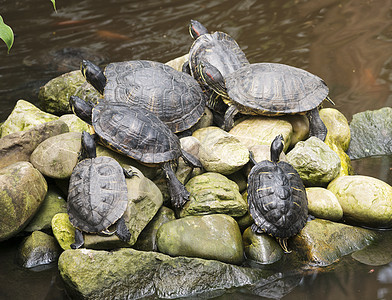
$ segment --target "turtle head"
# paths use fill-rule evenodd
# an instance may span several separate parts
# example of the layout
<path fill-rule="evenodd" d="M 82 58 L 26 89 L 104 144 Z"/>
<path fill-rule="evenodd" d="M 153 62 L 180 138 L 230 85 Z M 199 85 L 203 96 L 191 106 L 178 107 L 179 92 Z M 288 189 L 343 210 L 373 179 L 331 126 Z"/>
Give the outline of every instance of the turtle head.
<path fill-rule="evenodd" d="M 208 30 L 199 22 L 195 20 L 191 20 L 189 26 L 189 30 L 190 34 L 193 39 L 197 39 L 200 36 L 208 33 Z"/>
<path fill-rule="evenodd" d="M 82 147 L 81 154 L 81 159 L 90 158 L 95 158 L 96 156 L 96 146 L 94 138 L 88 133 L 89 132 L 84 131 L 82 133 L 82 138 L 81 143 Z"/>
<path fill-rule="evenodd" d="M 277 162 L 279 161 L 279 158 L 284 146 L 283 142 L 283 138 L 282 134 L 278 134 L 280 135 L 276 136 L 271 144 L 270 153 L 271 151 L 271 161 L 276 163 Z"/>
<path fill-rule="evenodd" d="M 77 116 L 84 121 L 89 124 L 92 125 L 92 110 L 94 106 L 94 104 L 90 101 L 85 101 L 82 99 L 76 96 L 70 96 L 69 103 L 70 106 L 75 115 Z"/>
<path fill-rule="evenodd" d="M 83 60 L 80 67 L 82 74 L 86 79 L 99 93 L 103 95 L 105 86 L 106 84 L 106 78 L 103 72 L 98 66 L 87 60 Z"/>
<path fill-rule="evenodd" d="M 214 66 L 211 64 L 207 62 L 200 62 L 197 68 L 199 74 L 204 82 L 217 93 L 227 98 L 227 94 L 226 90 L 225 81 L 223 76 L 219 70 Z"/>

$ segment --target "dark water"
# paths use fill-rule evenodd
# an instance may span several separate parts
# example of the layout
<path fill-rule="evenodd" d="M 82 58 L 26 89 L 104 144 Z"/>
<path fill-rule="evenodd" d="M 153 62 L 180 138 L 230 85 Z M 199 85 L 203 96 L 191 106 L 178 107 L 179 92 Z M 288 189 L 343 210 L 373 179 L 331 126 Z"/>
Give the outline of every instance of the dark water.
<path fill-rule="evenodd" d="M 49 0 L 37 1 L 30 0 L 0 1 L 1 15 L 6 23 L 12 27 L 16 35 L 15 42 L 10 54 L 6 55 L 6 46 L 0 42 L 0 121 L 6 120 L 18 99 L 25 99 L 38 105 L 37 94 L 39 87 L 50 79 L 67 71 L 77 69 L 82 56 L 102 65 L 109 62 L 136 59 L 150 59 L 164 62 L 184 54 L 188 51 L 192 41 L 186 26 L 190 19 L 200 20 L 208 29 L 225 31 L 235 38 L 246 54 L 250 62 L 279 62 L 303 68 L 323 78 L 330 88 L 330 95 L 339 110 L 350 120 L 354 113 L 392 105 L 392 0 L 326 0 L 258 1 L 254 0 L 236 1 L 205 0 L 201 1 L 165 0 L 126 1 L 122 0 L 57 0 L 58 13 L 54 12 Z M 389 266 L 371 267 L 353 261 L 350 267 L 303 277 L 283 299 L 392 299 L 391 279 L 380 280 L 380 274 L 388 274 Z M 56 278 L 56 269 L 38 272 L 25 271 L 17 267 L 13 260 L 14 252 L 17 242 L 0 243 L 0 299 L 24 299 L 27 295 L 31 299 L 58 299 L 61 285 Z M 377 177 L 392 184 L 390 158 L 377 158 L 354 164 L 358 173 Z M 258 297 L 237 293 L 244 299 L 254 299 Z M 228 294 L 222 298 L 229 298 L 234 295 Z"/>

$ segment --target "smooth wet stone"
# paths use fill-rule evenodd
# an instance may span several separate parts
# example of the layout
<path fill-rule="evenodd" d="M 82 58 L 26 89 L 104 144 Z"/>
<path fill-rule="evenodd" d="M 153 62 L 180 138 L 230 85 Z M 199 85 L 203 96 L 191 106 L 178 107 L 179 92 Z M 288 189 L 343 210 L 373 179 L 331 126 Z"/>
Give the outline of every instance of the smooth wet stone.
<path fill-rule="evenodd" d="M 68 127 L 70 132 L 81 132 L 85 131 L 89 132 L 89 128 L 88 124 L 79 118 L 74 114 L 64 114 L 58 119 L 66 123 Z"/>
<path fill-rule="evenodd" d="M 307 116 L 305 115 L 296 114 L 294 115 L 285 115 L 281 117 L 280 118 L 287 121 L 292 125 L 293 131 L 291 138 L 291 140 L 290 147 L 294 147 L 297 142 L 302 141 L 308 138 L 309 136 L 309 120 Z"/>
<path fill-rule="evenodd" d="M 55 120 L 31 127 L 29 130 L 12 133 L 0 139 L 0 169 L 19 161 L 29 161 L 30 155 L 39 144 L 48 138 L 56 135 L 64 133 L 69 131 L 68 126 L 63 122 L 59 120 Z"/>
<path fill-rule="evenodd" d="M 206 106 L 204 112 L 198 122 L 190 128 L 190 131 L 193 132 L 201 128 L 210 127 L 208 126 L 213 126 L 214 117 L 212 111 L 207 107 Z"/>
<path fill-rule="evenodd" d="M 185 186 L 190 193 L 189 201 L 184 206 L 180 213 L 180 217 L 220 213 L 229 215 L 235 217 L 243 216 L 248 210 L 247 204 L 243 199 L 239 191 L 238 185 L 223 175 L 218 173 L 208 172 L 192 178 Z"/>
<path fill-rule="evenodd" d="M 74 95 L 86 100 L 90 100 L 96 102 L 102 96 L 88 83 L 79 70 L 76 70 L 62 75 L 52 79 L 43 86 L 40 89 L 38 97 L 42 108 L 49 113 L 60 114 L 64 114 L 72 112 L 69 106 L 69 97 Z"/>
<path fill-rule="evenodd" d="M 306 186 L 326 186 L 331 181 L 339 175 L 341 164 L 339 156 L 323 142 L 319 139 L 315 137 L 311 137 L 304 142 L 298 142 L 294 148 L 286 155 L 288 161 L 297 171 Z"/>
<path fill-rule="evenodd" d="M 52 178 L 61 179 L 65 179 L 70 177 L 75 166 L 76 166 L 81 149 L 81 133 L 77 132 L 69 132 L 49 138 L 37 146 L 37 147 L 31 155 L 30 160 L 33 165 L 44 175 Z"/>
<path fill-rule="evenodd" d="M 366 265 L 373 266 L 379 266 L 386 265 L 392 262 L 392 251 L 386 251 L 386 249 L 391 249 L 392 243 L 392 231 L 383 231 L 378 233 L 379 236 L 375 242 L 361 250 L 355 252 L 351 254 L 352 258 Z"/>
<path fill-rule="evenodd" d="M 240 170 L 232 174 L 225 176 L 229 179 L 235 182 L 237 185 L 239 189 L 240 194 L 241 193 L 247 189 L 247 178 L 243 172 L 244 171 Z"/>
<path fill-rule="evenodd" d="M 17 260 L 20 265 L 26 268 L 32 268 L 56 262 L 61 253 L 61 249 L 58 244 L 55 238 L 47 234 L 40 231 L 35 231 L 23 241 L 19 249 L 18 254 Z"/>
<path fill-rule="evenodd" d="M 101 249 L 110 249 L 120 247 L 127 247 L 132 246 L 136 242 L 139 235 L 156 214 L 159 209 L 162 205 L 163 201 L 162 195 L 160 191 L 152 181 L 142 175 L 142 173 L 138 170 L 134 169 L 135 172 L 138 172 L 138 176 L 134 176 L 126 179 L 128 192 L 128 205 L 124 215 L 125 222 L 131 234 L 131 237 L 128 243 L 123 242 L 115 235 L 108 236 L 95 234 L 84 234 L 85 243 L 84 248 Z M 108 229 L 111 231 L 115 230 L 115 224 Z"/>
<path fill-rule="evenodd" d="M 320 219 L 315 219 L 307 223 L 300 233 L 290 240 L 289 244 L 289 248 L 294 245 L 293 251 L 296 251 L 302 254 L 306 260 L 312 265 L 321 266 L 327 266 L 335 262 L 342 257 L 355 251 L 363 248 L 371 243 L 376 238 L 377 234 L 370 230 L 366 229 Z"/>
<path fill-rule="evenodd" d="M 266 234 L 257 234 L 252 231 L 250 227 L 248 227 L 243 234 L 244 250 L 245 254 L 247 258 L 262 264 L 271 264 L 279 260 L 283 257 L 283 250 L 274 238 Z"/>
<path fill-rule="evenodd" d="M 317 218 L 325 219 L 333 221 L 339 221 L 343 216 L 343 210 L 339 202 L 334 193 L 333 193 L 327 189 L 319 187 L 310 187 L 306 188 L 306 192 L 308 201 L 308 209 L 309 213 Z"/>
<path fill-rule="evenodd" d="M 154 217 L 147 225 L 140 234 L 137 241 L 133 246 L 134 249 L 145 251 L 158 251 L 156 240 L 156 235 L 158 230 L 160 226 L 168 222 L 176 219 L 174 211 L 172 209 L 162 206 Z"/>
<path fill-rule="evenodd" d="M 66 288 L 72 299 L 135 299 L 153 297 L 169 299 L 208 295 L 211 299 L 211 293 L 221 293 L 225 290 L 237 287 L 245 287 L 257 284 L 261 286 L 265 286 L 274 279 L 268 279 L 268 273 L 262 269 L 240 267 L 213 260 L 206 260 L 197 258 L 179 257 L 171 257 L 160 253 L 139 251 L 125 248 L 113 252 L 82 249 L 64 251 L 61 255 L 58 263 L 60 275 L 64 281 Z"/>
<path fill-rule="evenodd" d="M 320 117 L 327 128 L 328 132 L 326 138 L 324 142 L 334 151 L 337 153 L 341 160 L 341 164 L 340 175 L 352 175 L 353 171 L 350 158 L 346 153 L 350 143 L 351 134 L 350 133 L 350 128 L 347 120 L 343 114 L 337 110 L 332 108 L 325 108 L 320 110 Z"/>
<path fill-rule="evenodd" d="M 157 242 L 159 251 L 172 256 L 181 256 L 196 257 L 208 259 L 212 259 L 233 264 L 240 264 L 243 260 L 243 252 L 242 237 L 237 223 L 232 217 L 221 214 L 213 214 L 215 215 L 197 216 L 190 216 L 165 223 L 159 229 L 157 235 Z"/>
<path fill-rule="evenodd" d="M 356 159 L 370 156 L 381 155 L 388 155 L 392 154 L 392 142 L 391 138 L 392 134 L 392 107 L 385 107 L 378 110 L 361 112 L 353 115 L 352 121 L 350 122 L 351 138 L 350 144 L 347 153 L 351 159 Z"/>
<path fill-rule="evenodd" d="M 380 228 L 392 228 L 392 186 L 376 178 L 358 175 L 354 175 L 352 176 L 346 176 L 338 177 L 328 185 L 328 189 L 335 194 L 343 210 L 344 218 L 347 222 L 350 222 L 364 226 Z"/>
<path fill-rule="evenodd" d="M 53 234 L 60 246 L 63 250 L 71 249 L 71 244 L 75 242 L 75 229 L 72 225 L 69 220 L 69 217 L 67 213 L 60 213 L 55 215 L 52 219 L 52 230 Z"/>
<path fill-rule="evenodd" d="M 38 210 L 44 200 L 47 190 L 47 182 L 40 172 L 34 168 L 32 164 L 28 162 L 18 162 L 0 170 L 0 241 L 7 240 L 21 231 L 33 217 Z"/>
<path fill-rule="evenodd" d="M 165 63 L 167 65 L 168 65 L 178 71 L 182 71 L 182 67 L 184 63 L 188 61 L 189 57 L 189 53 L 188 53 L 184 55 L 171 60 Z"/>
<path fill-rule="evenodd" d="M 47 229 L 51 228 L 52 224 L 52 219 L 56 214 L 61 213 L 65 213 L 67 204 L 60 191 L 54 186 L 49 185 L 47 193 L 43 202 L 39 209 L 27 226 L 24 231 L 30 232 Z"/>
<path fill-rule="evenodd" d="M 233 128 L 228 132 L 237 138 L 242 144 L 249 148 L 255 145 L 271 145 L 272 142 L 277 135 L 282 134 L 284 141 L 284 147 L 283 151 L 285 152 L 291 144 L 291 138 L 293 133 L 293 129 L 291 123 L 283 119 L 274 117 L 253 116 L 242 121 L 233 127 Z"/>
<path fill-rule="evenodd" d="M 194 132 L 193 136 L 199 140 L 201 144 L 199 151 L 199 158 L 205 170 L 209 172 L 215 172 L 227 175 L 234 173 L 244 166 L 249 160 L 249 154 L 248 150 L 237 138 L 221 129 L 220 128 L 211 126 L 211 127 L 202 128 Z"/>
<path fill-rule="evenodd" d="M 45 123 L 51 121 L 56 120 L 60 117 L 44 112 L 32 104 L 24 100 L 18 100 L 13 110 L 6 120 L 2 126 L 1 137 L 5 136 L 12 133 L 22 131 L 26 131 L 37 125 Z"/>

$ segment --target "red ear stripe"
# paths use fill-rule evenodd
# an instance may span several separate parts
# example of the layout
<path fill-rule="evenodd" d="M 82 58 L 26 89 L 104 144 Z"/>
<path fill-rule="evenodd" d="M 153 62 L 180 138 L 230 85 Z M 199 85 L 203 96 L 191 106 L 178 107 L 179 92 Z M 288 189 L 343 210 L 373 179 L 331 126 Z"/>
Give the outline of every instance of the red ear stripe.
<path fill-rule="evenodd" d="M 193 30 L 197 35 L 199 38 L 200 34 L 197 30 L 196 31 L 194 26 L 192 26 L 192 27 Z"/>
<path fill-rule="evenodd" d="M 214 79 L 214 78 L 210 73 L 206 72 L 207 76 L 209 76 L 213 81 Z"/>

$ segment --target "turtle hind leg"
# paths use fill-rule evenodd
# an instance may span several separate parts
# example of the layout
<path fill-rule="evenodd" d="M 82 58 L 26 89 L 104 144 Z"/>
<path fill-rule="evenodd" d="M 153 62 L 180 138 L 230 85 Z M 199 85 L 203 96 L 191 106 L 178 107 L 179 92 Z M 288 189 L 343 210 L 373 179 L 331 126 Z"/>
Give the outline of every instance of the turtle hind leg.
<path fill-rule="evenodd" d="M 233 128 L 234 124 L 234 119 L 235 115 L 239 112 L 236 106 L 234 105 L 230 105 L 228 109 L 226 111 L 224 117 L 224 122 L 223 129 L 226 131 L 228 131 Z"/>
<path fill-rule="evenodd" d="M 123 241 L 128 243 L 131 237 L 131 234 L 129 230 L 126 225 L 124 217 L 122 216 L 117 222 L 117 226 L 115 234 Z"/>
<path fill-rule="evenodd" d="M 201 168 L 203 167 L 199 159 L 193 155 L 182 149 L 181 150 L 181 156 L 184 160 L 187 165 L 194 168 L 197 167 L 197 168 Z"/>
<path fill-rule="evenodd" d="M 293 251 L 288 250 L 288 242 L 287 244 L 288 238 L 277 238 L 279 244 L 286 254 L 287 253 L 291 253 Z"/>
<path fill-rule="evenodd" d="M 167 162 L 163 163 L 162 168 L 164 172 L 167 179 L 168 187 L 171 199 L 171 202 L 174 208 L 178 209 L 182 208 L 189 199 L 190 194 L 186 189 L 184 185 L 178 180 L 170 164 L 170 162 Z"/>
<path fill-rule="evenodd" d="M 84 243 L 83 233 L 78 229 L 75 229 L 75 243 L 74 243 L 70 245 L 72 249 L 77 249 L 81 247 Z"/>
<path fill-rule="evenodd" d="M 318 108 L 317 107 L 308 112 L 309 124 L 309 136 L 314 136 L 318 138 L 324 142 L 327 134 L 327 129 L 325 125 L 320 117 Z"/>
<path fill-rule="evenodd" d="M 132 168 L 129 170 L 125 170 L 127 169 L 123 168 L 123 172 L 126 178 L 131 178 L 135 176 L 139 177 L 139 174 L 135 171 L 132 170 Z"/>

